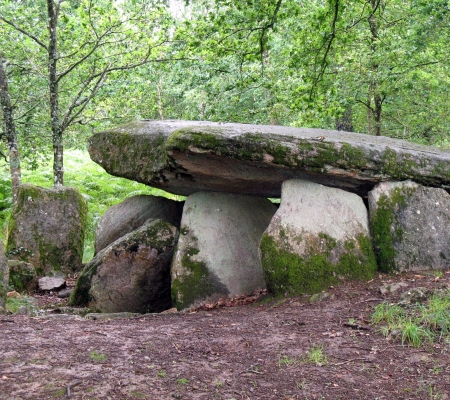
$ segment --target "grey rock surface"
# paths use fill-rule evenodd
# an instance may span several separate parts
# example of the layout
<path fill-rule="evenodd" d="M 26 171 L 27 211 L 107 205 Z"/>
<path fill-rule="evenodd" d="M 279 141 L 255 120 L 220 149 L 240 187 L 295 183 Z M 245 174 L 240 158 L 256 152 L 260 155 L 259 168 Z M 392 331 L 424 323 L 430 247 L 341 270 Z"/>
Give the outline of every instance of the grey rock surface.
<path fill-rule="evenodd" d="M 354 194 L 302 180 L 291 180 L 283 183 L 281 204 L 264 234 L 260 244 L 261 258 L 268 287 L 275 294 L 291 293 L 295 294 L 308 293 L 317 293 L 331 285 L 345 279 L 368 278 L 376 271 L 376 265 L 370 239 L 367 210 L 361 198 Z"/>
<path fill-rule="evenodd" d="M 121 312 L 134 312 L 141 313 L 162 311 L 171 307 L 170 288 L 170 264 L 178 236 L 178 229 L 163 220 L 149 220 L 138 229 L 120 238 L 98 253 L 86 266 L 78 279 L 74 290 L 69 299 L 69 305 L 87 305 L 102 312 L 112 313 Z"/>
<path fill-rule="evenodd" d="M 87 202 L 78 190 L 74 188 L 66 187 L 48 189 L 28 184 L 22 184 L 19 189 L 17 199 L 9 223 L 9 230 L 7 248 L 8 258 L 29 262 L 34 265 L 39 276 L 61 273 L 68 274 L 82 270 L 82 260 L 87 213 Z"/>
<path fill-rule="evenodd" d="M 428 269 L 450 269 L 450 195 L 443 189 L 425 187 L 411 181 L 403 182 L 385 182 L 378 185 L 369 194 L 370 220 L 375 252 L 377 256 L 380 270 L 385 272 L 400 271 L 418 271 Z"/>
<path fill-rule="evenodd" d="M 62 289 L 66 286 L 66 282 L 64 278 L 58 277 L 43 277 L 38 280 L 38 286 L 39 290 L 44 291 L 56 291 Z"/>
<path fill-rule="evenodd" d="M 424 287 L 416 287 L 409 290 L 402 293 L 401 292 L 400 299 L 400 303 L 403 304 L 409 304 L 426 300 L 427 296 L 427 289 Z"/>
<path fill-rule="evenodd" d="M 428 186 L 450 188 L 450 179 L 447 172 L 450 168 L 450 152 L 391 138 L 338 131 L 272 126 L 202 122 L 198 121 L 138 121 L 93 135 L 89 141 L 89 150 L 91 158 L 102 166 L 108 173 L 144 183 L 176 194 L 187 195 L 203 190 L 231 192 L 273 197 L 281 197 L 281 182 L 292 179 L 304 179 L 364 195 L 380 181 L 411 179 Z"/>
<path fill-rule="evenodd" d="M 394 282 L 393 284 L 389 283 L 382 286 L 379 288 L 381 294 L 384 295 L 393 293 L 399 290 L 400 289 L 408 286 L 408 284 L 404 282 Z"/>
<path fill-rule="evenodd" d="M 180 236 L 172 267 L 172 299 L 179 310 L 210 300 L 242 294 L 249 294 L 258 288 L 266 288 L 258 251 L 258 245 L 261 237 L 276 210 L 276 206 L 266 199 L 259 197 L 226 193 L 208 192 L 197 192 L 186 199 L 181 223 Z"/>
<path fill-rule="evenodd" d="M 183 206 L 183 202 L 174 201 L 167 198 L 147 195 L 138 195 L 126 199 L 122 202 L 111 207 L 106 211 L 99 221 L 96 232 L 95 243 L 95 254 L 119 238 L 135 230 L 141 226 L 149 219 L 162 219 L 179 229 Z"/>

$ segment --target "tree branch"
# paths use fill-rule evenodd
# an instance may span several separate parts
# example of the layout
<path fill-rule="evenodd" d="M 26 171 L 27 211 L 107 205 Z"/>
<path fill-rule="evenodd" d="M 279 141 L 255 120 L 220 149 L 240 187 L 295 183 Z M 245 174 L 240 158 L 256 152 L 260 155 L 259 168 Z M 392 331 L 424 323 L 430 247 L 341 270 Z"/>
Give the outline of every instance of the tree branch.
<path fill-rule="evenodd" d="M 312 87 L 311 88 L 309 96 L 310 100 L 312 99 L 314 91 L 318 83 L 322 80 L 325 73 L 327 66 L 328 68 L 328 63 L 327 59 L 328 55 L 331 50 L 333 42 L 336 36 L 336 26 L 339 16 L 339 0 L 334 0 L 333 17 L 331 24 L 331 32 L 327 39 L 322 47 L 326 46 L 325 52 L 322 58 L 320 65 L 320 70 L 317 76 L 314 78 Z"/>
<path fill-rule="evenodd" d="M 32 34 L 28 32 L 24 29 L 14 23 L 14 22 L 7 19 L 2 15 L 0 13 L 0 20 L 4 21 L 4 22 L 12 27 L 16 30 L 22 33 L 30 38 L 34 41 L 40 46 L 44 48 L 46 50 L 48 50 L 48 48 L 39 38 Z"/>

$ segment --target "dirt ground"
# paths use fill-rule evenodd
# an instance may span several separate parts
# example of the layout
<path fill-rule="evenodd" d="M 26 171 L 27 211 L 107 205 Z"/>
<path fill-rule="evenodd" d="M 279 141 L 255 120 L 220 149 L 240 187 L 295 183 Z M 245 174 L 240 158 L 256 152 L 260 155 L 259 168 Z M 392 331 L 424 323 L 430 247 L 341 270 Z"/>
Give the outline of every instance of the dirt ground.
<path fill-rule="evenodd" d="M 349 283 L 327 290 L 329 297 L 319 302 L 310 303 L 307 297 L 262 300 L 246 305 L 181 313 L 150 315 L 133 318 L 102 320 L 88 320 L 80 317 L 57 314 L 39 317 L 13 315 L 0 317 L 0 396 L 1 400 L 70 398 L 75 399 L 274 399 L 281 400 L 304 399 L 448 399 L 450 395 L 450 344 L 440 343 L 416 349 L 389 338 L 385 338 L 368 322 L 375 306 L 383 301 L 397 303 L 400 292 L 416 287 L 437 288 L 450 288 L 450 273 L 437 279 L 432 272 L 390 276 L 383 275 L 367 283 Z M 382 295 L 379 290 L 383 284 L 401 280 L 409 286 L 394 293 Z M 316 349 L 328 358 L 317 364 L 308 359 L 311 349 Z M 40 300 L 36 301 L 48 302 L 48 296 Z"/>

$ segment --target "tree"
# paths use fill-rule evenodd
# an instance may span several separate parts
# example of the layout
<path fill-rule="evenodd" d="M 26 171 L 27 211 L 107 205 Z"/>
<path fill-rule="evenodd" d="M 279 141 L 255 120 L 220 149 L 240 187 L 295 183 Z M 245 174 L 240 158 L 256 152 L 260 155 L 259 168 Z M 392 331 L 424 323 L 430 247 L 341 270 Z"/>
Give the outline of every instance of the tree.
<path fill-rule="evenodd" d="M 18 189 L 21 183 L 21 173 L 20 160 L 18 148 L 16 131 L 14 119 L 14 111 L 11 102 L 6 69 L 6 61 L 0 53 L 0 104 L 3 113 L 4 127 L 4 136 L 6 137 L 9 153 L 9 161 L 11 180 L 13 202 L 16 201 Z"/>
<path fill-rule="evenodd" d="M 24 1 L 6 1 L 0 8 L 0 21 L 5 28 L 3 33 L 21 45 L 11 49 L 10 60 L 22 59 L 29 75 L 45 77 L 48 96 L 48 124 L 52 139 L 54 186 L 63 185 L 63 139 L 65 133 L 73 124 L 86 124 L 85 115 L 92 101 L 108 80 L 114 80 L 126 71 L 151 62 L 167 61 L 173 58 L 173 54 L 168 54 L 167 47 L 171 43 L 169 26 L 171 21 L 163 0 L 146 1 L 142 0 L 121 3 L 110 0 L 73 2 L 61 0 L 47 0 L 45 6 L 41 2 L 22 0 Z"/>

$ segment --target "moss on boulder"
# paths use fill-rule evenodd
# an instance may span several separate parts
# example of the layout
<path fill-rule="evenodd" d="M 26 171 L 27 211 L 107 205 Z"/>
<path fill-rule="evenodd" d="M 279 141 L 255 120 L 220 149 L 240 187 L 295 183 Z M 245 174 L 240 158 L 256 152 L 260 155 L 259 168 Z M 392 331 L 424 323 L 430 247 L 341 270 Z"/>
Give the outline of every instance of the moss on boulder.
<path fill-rule="evenodd" d="M 429 269 L 450 269 L 450 196 L 446 191 L 436 188 L 427 188 L 411 181 L 404 182 L 385 182 L 378 185 L 369 193 L 370 223 L 375 251 L 380 271 L 387 272 Z"/>
<path fill-rule="evenodd" d="M 324 187 L 310 182 L 292 180 L 284 183 L 281 204 L 261 240 L 260 249 L 262 263 L 268 288 L 276 294 L 291 294 L 316 293 L 331 285 L 347 279 L 369 279 L 377 269 L 369 233 L 367 211 L 360 197 L 337 189 Z"/>
<path fill-rule="evenodd" d="M 31 264 L 23 261 L 17 260 L 9 260 L 8 262 L 10 271 L 9 278 L 9 285 L 13 287 L 15 291 L 22 292 L 26 292 L 30 293 L 37 288 L 38 282 L 35 267 Z"/>
<path fill-rule="evenodd" d="M 27 184 L 23 184 L 19 189 L 16 203 L 11 216 L 8 227 L 7 252 L 8 258 L 28 262 L 34 265 L 38 275 L 50 275 L 54 273 L 73 273 L 81 270 L 87 214 L 87 202 L 77 189 L 68 187 L 48 189 Z"/>

